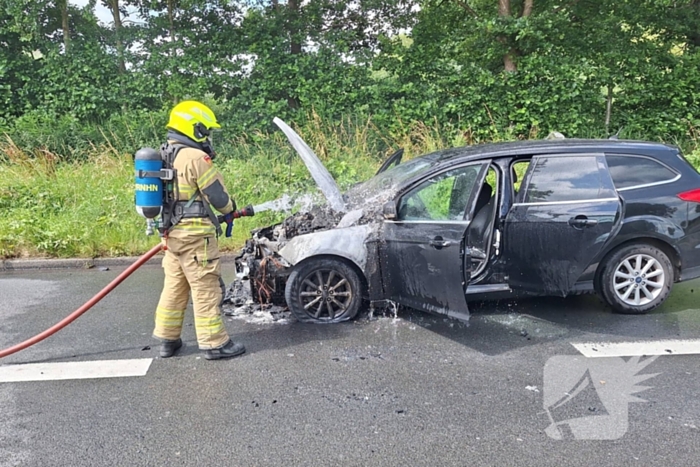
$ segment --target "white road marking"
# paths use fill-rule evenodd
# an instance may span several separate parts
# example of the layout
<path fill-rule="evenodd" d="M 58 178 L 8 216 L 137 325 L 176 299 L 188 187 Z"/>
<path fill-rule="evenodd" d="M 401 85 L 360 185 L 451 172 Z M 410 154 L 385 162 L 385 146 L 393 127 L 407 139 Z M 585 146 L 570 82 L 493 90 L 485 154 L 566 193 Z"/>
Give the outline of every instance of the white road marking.
<path fill-rule="evenodd" d="M 673 340 L 640 341 L 636 342 L 606 342 L 572 343 L 573 346 L 586 357 L 590 358 L 603 357 L 648 356 L 659 355 L 677 355 L 700 354 L 700 339 L 677 339 Z"/>
<path fill-rule="evenodd" d="M 7 382 L 43 381 L 56 380 L 88 379 L 145 376 L 153 360 L 152 358 L 141 359 L 65 362 L 24 364 L 0 366 L 0 383 Z"/>

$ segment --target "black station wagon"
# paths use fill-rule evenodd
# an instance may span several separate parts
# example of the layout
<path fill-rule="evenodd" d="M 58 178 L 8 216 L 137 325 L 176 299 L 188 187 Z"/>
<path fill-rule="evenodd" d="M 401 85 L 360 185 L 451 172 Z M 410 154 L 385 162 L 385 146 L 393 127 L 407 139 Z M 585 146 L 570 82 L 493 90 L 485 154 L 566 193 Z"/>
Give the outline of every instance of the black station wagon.
<path fill-rule="evenodd" d="M 674 282 L 700 277 L 700 174 L 683 158 L 678 148 L 662 144 L 636 141 L 559 139 L 470 146 L 439 151 L 400 164 L 400 154 L 389 160 L 375 177 L 350 189 L 334 207 L 340 221 L 290 234 L 288 221 L 260 244 L 261 234 L 249 242 L 248 252 L 256 251 L 256 260 L 250 261 L 252 286 L 259 292 L 263 280 L 269 297 L 281 297 L 300 321 L 335 322 L 354 318 L 364 299 L 372 302 L 388 300 L 409 307 L 457 316 L 466 314 L 468 301 L 529 295 L 568 295 L 595 291 L 618 313 L 645 313 L 659 306 L 668 296 Z M 278 259 L 278 267 L 260 272 L 261 261 L 269 266 L 268 254 Z"/>

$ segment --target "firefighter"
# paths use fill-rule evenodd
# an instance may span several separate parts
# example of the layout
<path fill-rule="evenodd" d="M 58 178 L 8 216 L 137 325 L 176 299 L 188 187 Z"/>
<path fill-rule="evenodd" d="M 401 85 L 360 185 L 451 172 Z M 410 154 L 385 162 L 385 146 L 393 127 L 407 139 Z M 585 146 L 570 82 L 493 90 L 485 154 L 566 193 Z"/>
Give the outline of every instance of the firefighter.
<path fill-rule="evenodd" d="M 154 337 L 161 340 L 160 357 L 167 358 L 173 356 L 182 345 L 181 334 L 184 316 L 191 293 L 194 312 L 194 322 L 199 348 L 205 351 L 205 359 L 212 360 L 234 357 L 245 352 L 244 345 L 231 341 L 224 325 L 221 310 L 225 289 L 220 270 L 220 256 L 217 238 L 221 231 L 211 206 L 225 216 L 225 222 L 231 222 L 235 203 L 225 188 L 222 176 L 213 164 L 215 154 L 211 145 L 211 130 L 221 128 L 212 110 L 203 104 L 195 101 L 186 101 L 178 104 L 172 109 L 167 127 L 167 142 L 162 151 L 175 151 L 172 166 L 177 172 L 177 201 L 173 207 L 173 226 L 163 240 L 167 247 L 162 263 L 165 275 L 164 285 L 156 311 Z"/>

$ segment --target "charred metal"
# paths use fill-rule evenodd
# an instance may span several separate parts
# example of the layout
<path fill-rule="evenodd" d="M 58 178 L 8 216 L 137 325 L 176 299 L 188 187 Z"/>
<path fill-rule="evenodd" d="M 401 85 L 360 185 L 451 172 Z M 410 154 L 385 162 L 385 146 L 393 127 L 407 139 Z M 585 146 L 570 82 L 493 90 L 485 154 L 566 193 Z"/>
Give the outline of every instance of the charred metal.
<path fill-rule="evenodd" d="M 239 280 L 249 281 L 250 291 L 254 302 L 261 305 L 271 304 L 286 307 L 285 294 L 286 282 L 292 266 L 312 257 L 317 257 L 322 255 L 333 256 L 344 259 L 362 271 L 366 289 L 363 295 L 367 298 L 382 299 L 381 289 L 376 241 L 376 235 L 372 235 L 373 228 L 367 224 L 377 216 L 363 216 L 361 210 L 352 211 L 347 214 L 339 213 L 325 206 L 314 206 L 310 211 L 297 213 L 287 218 L 283 223 L 259 229 L 253 230 L 244 247 L 235 258 L 236 270 Z M 228 301 L 233 301 L 232 296 L 238 295 L 245 296 L 247 292 L 235 283 L 230 290 Z M 318 234 L 313 236 L 305 236 L 308 234 Z"/>

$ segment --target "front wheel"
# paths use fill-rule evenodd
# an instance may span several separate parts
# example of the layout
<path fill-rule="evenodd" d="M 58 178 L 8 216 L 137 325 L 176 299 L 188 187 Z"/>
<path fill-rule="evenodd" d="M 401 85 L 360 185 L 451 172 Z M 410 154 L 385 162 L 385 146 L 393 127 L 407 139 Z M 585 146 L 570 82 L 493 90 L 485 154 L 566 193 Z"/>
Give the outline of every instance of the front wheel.
<path fill-rule="evenodd" d="M 667 255 L 661 250 L 650 245 L 642 244 L 624 246 L 612 254 L 605 262 L 600 281 L 600 291 L 604 299 L 615 311 L 626 314 L 641 314 L 649 312 L 662 304 L 667 298 L 672 288 L 674 273 L 672 265 Z"/>
<path fill-rule="evenodd" d="M 359 277 L 353 268 L 343 261 L 330 258 L 318 258 L 308 260 L 294 268 L 288 279 L 285 290 L 285 299 L 291 311 L 300 322 L 328 323 L 335 323 L 352 319 L 357 315 L 362 301 L 362 285 Z"/>

